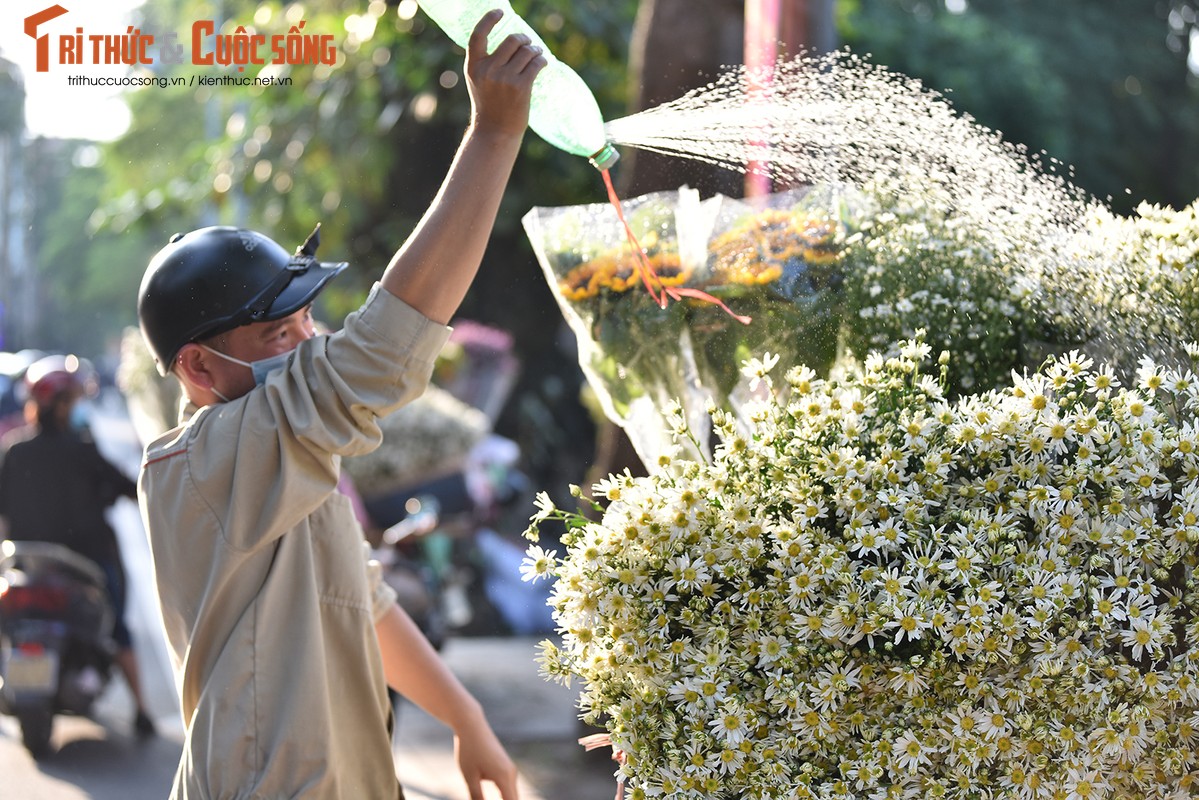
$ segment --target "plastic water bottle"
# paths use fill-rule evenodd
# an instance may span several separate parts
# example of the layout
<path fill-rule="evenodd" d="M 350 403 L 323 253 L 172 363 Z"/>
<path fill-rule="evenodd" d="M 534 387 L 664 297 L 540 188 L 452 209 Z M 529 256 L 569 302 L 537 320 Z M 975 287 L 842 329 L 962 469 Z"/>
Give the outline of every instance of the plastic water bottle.
<path fill-rule="evenodd" d="M 592 92 L 573 69 L 556 59 L 544 42 L 512 8 L 508 0 L 419 0 L 419 6 L 458 46 L 466 48 L 472 31 L 484 14 L 493 9 L 501 9 L 504 13 L 489 35 L 486 49 L 491 53 L 509 34 L 522 33 L 528 37 L 533 45 L 540 47 L 547 63 L 537 76 L 532 90 L 529 126 L 547 142 L 567 152 L 588 158 L 597 169 L 606 170 L 620 157 L 605 135 L 602 116 Z"/>

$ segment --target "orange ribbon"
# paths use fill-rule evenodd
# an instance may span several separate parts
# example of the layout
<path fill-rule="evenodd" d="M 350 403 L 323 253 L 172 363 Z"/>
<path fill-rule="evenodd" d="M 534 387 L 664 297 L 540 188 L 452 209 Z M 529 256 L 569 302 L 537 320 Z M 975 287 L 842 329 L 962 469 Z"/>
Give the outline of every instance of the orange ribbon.
<path fill-rule="evenodd" d="M 647 254 L 640 244 L 625 218 L 620 201 L 615 191 L 608 168 L 601 171 L 609 199 L 617 214 L 636 257 L 636 265 L 637 271 L 647 291 L 660 308 L 667 308 L 668 297 L 678 301 L 684 297 L 688 297 L 717 305 L 735 320 L 746 325 L 751 323 L 752 317 L 736 314 L 721 300 L 701 290 L 687 287 L 676 287 L 666 286 L 651 265 Z"/>
<path fill-rule="evenodd" d="M 603 732 L 589 735 L 578 739 L 578 743 L 583 746 L 587 752 L 603 747 L 612 745 L 610 734 Z M 615 800 L 623 800 L 624 792 L 623 776 L 618 776 Z M 613 747 L 612 760 L 624 764 L 624 754 Z"/>

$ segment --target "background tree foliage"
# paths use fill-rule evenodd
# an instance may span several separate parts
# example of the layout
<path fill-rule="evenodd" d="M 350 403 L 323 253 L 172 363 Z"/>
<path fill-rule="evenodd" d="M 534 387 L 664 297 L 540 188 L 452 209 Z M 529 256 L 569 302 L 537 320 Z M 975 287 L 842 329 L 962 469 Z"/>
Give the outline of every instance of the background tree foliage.
<path fill-rule="evenodd" d="M 135 203 L 135 192 L 127 191 L 115 200 L 105 200 L 111 182 L 96 165 L 100 153 L 94 145 L 51 139 L 37 139 L 26 148 L 26 167 L 39 191 L 30 194 L 29 238 L 36 243 L 37 263 L 43 277 L 39 287 L 41 297 L 32 341 L 22 345 L 44 350 L 74 352 L 97 359 L 114 345 L 120 331 L 131 320 L 130 293 L 135 291 L 145 266 L 148 241 L 144 233 L 102 228 L 94 230 L 90 227 L 102 203 L 117 208 L 131 208 Z"/>
<path fill-rule="evenodd" d="M 304 5 L 247 0 L 151 0 L 143 10 L 142 31 L 177 32 L 186 41 L 193 20 L 216 19 L 225 34 L 242 25 L 271 36 L 304 20 L 306 33 L 332 33 L 341 54 L 337 64 L 267 68 L 293 85 L 260 88 L 144 89 L 128 94 L 133 122 L 125 136 L 71 159 L 67 153 L 30 151 L 42 193 L 34 234 L 47 299 L 41 346 L 98 356 L 124 326 L 135 323 L 133 299 L 146 261 L 171 233 L 205 224 L 240 224 L 267 230 L 287 247 L 300 242 L 318 220 L 323 223 L 322 255 L 350 260 L 354 267 L 325 293 L 320 315 L 334 323 L 356 305 L 432 199 L 467 122 L 469 103 L 462 75 L 463 53 L 409 1 L 312 0 Z M 1142 200 L 1182 206 L 1199 196 L 1199 112 L 1195 70 L 1187 66 L 1188 41 L 1196 19 L 1191 0 L 1139 0 L 1129 3 L 1082 0 L 837 0 L 838 26 L 845 45 L 948 95 L 955 107 L 1017 143 L 1073 166 L 1075 183 L 1126 213 Z M 520 227 L 520 217 L 531 207 L 603 201 L 600 178 L 585 160 L 559 152 L 529 133 L 479 277 L 460 314 L 513 332 L 525 370 L 500 427 L 521 444 L 533 475 L 544 484 L 578 479 L 591 454 L 592 425 L 577 400 L 579 381 L 571 340 Z M 626 66 L 637 0 L 517 0 L 516 7 L 558 55 L 591 85 L 608 120 L 627 113 L 629 88 L 643 81 Z M 180 66 L 165 74 L 255 74 L 254 69 Z M 643 62 L 646 70 L 664 69 L 675 54 L 665 47 Z M 689 33 L 679 26 L 680 49 Z"/>
<path fill-rule="evenodd" d="M 838 0 L 839 26 L 846 45 L 947 95 L 955 107 L 1010 140 L 1074 168 L 1073 182 L 1127 215 L 1142 201 L 1185 207 L 1199 195 L 1199 61 L 1187 63 L 1197 7 L 1190 1 L 998 0 Z"/>

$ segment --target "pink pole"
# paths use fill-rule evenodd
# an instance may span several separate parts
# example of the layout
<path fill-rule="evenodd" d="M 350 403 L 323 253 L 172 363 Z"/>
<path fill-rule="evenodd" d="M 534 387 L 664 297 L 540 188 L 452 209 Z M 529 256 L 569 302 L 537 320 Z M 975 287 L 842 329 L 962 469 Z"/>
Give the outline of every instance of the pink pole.
<path fill-rule="evenodd" d="M 760 94 L 769 90 L 778 56 L 781 16 L 781 0 L 745 0 L 744 45 L 744 61 L 749 80 L 747 91 L 751 102 L 756 94 Z M 757 197 L 769 194 L 772 189 L 772 182 L 767 172 L 770 162 L 764 158 L 748 162 L 745 183 L 745 197 Z M 753 143 L 765 147 L 769 146 L 768 131 L 765 137 Z"/>

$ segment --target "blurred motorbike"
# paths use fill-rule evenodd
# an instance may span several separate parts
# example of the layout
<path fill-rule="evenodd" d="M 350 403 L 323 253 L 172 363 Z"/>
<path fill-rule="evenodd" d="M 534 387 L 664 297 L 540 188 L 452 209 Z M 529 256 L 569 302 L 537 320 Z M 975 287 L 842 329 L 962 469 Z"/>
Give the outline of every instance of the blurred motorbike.
<path fill-rule="evenodd" d="M 398 604 L 407 612 L 435 649 L 441 650 L 447 636 L 447 619 L 440 589 L 444 574 L 425 552 L 427 542 L 436 540 L 421 540 L 436 531 L 440 523 L 439 504 L 430 496 L 410 497 L 405 505 L 406 516 L 385 529 L 379 546 L 375 551 L 375 557 L 383 566 L 385 582 L 395 590 Z"/>
<path fill-rule="evenodd" d="M 516 466 L 520 450 L 509 440 L 491 435 L 476 449 L 463 470 L 386 495 L 362 498 L 368 515 L 384 532 L 375 556 L 384 566 L 384 579 L 396 590 L 399 601 L 436 648 L 441 648 L 450 632 L 495 627 L 495 613 L 483 590 L 478 535 L 495 523 L 498 515 L 510 504 L 528 492 L 528 480 Z"/>
<path fill-rule="evenodd" d="M 20 726 L 24 746 L 37 758 L 47 753 L 56 714 L 87 715 L 109 681 L 116 648 L 110 637 L 115 617 L 107 596 L 104 572 L 95 563 L 61 545 L 43 542 L 5 540 L 0 543 L 0 712 L 15 716 Z"/>
<path fill-rule="evenodd" d="M 511 336 L 506 332 L 468 320 L 457 320 L 450 341 L 435 367 L 434 385 L 485 418 L 487 433 L 464 454 L 450 448 L 444 464 L 432 465 L 428 471 L 380 492 L 362 492 L 361 499 L 372 528 L 386 531 L 375 555 L 385 566 L 385 579 L 396 589 L 400 602 L 438 649 L 450 634 L 492 634 L 513 628 L 493 596 L 496 546 L 501 538 L 496 530 L 524 530 L 532 493 L 528 477 L 520 470 L 521 451 L 516 441 L 494 433 L 494 428 L 515 384 L 521 368 Z"/>

